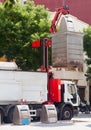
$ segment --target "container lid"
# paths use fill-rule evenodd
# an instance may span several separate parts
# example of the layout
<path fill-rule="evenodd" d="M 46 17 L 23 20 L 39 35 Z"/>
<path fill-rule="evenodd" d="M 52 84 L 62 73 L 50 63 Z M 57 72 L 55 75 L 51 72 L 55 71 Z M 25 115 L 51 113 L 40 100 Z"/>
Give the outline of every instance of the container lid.
<path fill-rule="evenodd" d="M 61 31 L 64 32 L 70 31 L 74 32 L 75 30 L 73 20 L 69 15 L 65 15 L 67 16 L 62 17 L 60 25 L 61 27 Z"/>

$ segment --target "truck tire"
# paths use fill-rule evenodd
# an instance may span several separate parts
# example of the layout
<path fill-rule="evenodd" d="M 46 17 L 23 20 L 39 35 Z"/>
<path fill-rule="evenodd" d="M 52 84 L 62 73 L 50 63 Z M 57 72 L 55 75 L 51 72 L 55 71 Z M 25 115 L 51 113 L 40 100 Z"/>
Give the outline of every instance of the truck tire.
<path fill-rule="evenodd" d="M 10 108 L 8 112 L 7 119 L 7 123 L 12 123 L 13 121 L 13 114 L 15 106 L 14 108 L 14 106 Z"/>
<path fill-rule="evenodd" d="M 71 120 L 73 116 L 73 113 L 70 107 L 65 106 L 62 111 L 61 115 L 61 119 L 64 120 Z"/>
<path fill-rule="evenodd" d="M 4 116 L 4 114 L 2 110 L 0 110 L 0 121 L 1 125 L 4 121 L 3 122 Z"/>

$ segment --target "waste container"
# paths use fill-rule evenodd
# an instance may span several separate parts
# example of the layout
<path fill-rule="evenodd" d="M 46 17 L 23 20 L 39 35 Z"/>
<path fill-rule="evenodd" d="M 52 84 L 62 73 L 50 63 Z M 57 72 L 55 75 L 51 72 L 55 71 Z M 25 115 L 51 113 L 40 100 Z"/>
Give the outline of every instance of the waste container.
<path fill-rule="evenodd" d="M 30 117 L 30 113 L 28 105 L 16 105 L 14 109 L 13 116 L 13 123 L 17 125 L 28 125 L 30 122 L 31 118 Z"/>
<path fill-rule="evenodd" d="M 51 104 L 46 104 L 48 105 L 43 105 L 42 107 L 41 118 L 41 122 L 46 123 L 53 123 L 57 122 L 57 111 L 55 105 Z"/>
<path fill-rule="evenodd" d="M 1 124 L 1 112 L 0 114 L 0 126 Z"/>

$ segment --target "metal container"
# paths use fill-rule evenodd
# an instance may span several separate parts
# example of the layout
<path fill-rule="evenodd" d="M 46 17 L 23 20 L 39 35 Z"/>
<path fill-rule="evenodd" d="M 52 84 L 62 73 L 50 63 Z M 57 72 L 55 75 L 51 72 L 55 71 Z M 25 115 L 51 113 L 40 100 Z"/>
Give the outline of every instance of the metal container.
<path fill-rule="evenodd" d="M 74 67 L 83 68 L 83 33 L 77 32 L 68 31 L 66 32 L 60 32 L 62 31 L 55 33 L 52 38 L 52 65 L 55 67 Z"/>
<path fill-rule="evenodd" d="M 42 109 L 41 118 L 41 122 L 46 123 L 53 123 L 57 122 L 57 111 L 54 105 L 50 104 L 49 105 L 47 104 L 48 105 L 43 105 Z"/>
<path fill-rule="evenodd" d="M 1 119 L 1 112 L 0 114 L 0 126 L 2 122 Z"/>
<path fill-rule="evenodd" d="M 13 119 L 13 123 L 17 125 L 28 125 L 30 122 L 30 114 L 29 110 L 28 105 L 16 105 L 15 110 L 14 108 Z"/>

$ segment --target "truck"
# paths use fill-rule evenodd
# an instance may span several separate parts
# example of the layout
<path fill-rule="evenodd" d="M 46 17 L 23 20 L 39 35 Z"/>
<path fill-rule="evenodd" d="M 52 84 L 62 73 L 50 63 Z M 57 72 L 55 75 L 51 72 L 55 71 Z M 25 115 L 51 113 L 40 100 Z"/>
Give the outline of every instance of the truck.
<path fill-rule="evenodd" d="M 10 123 L 14 122 L 13 121 L 13 112 L 16 105 L 18 104 L 22 105 L 23 104 L 27 104 L 29 108 L 32 119 L 33 120 L 40 120 L 41 113 L 42 107 L 45 104 L 54 104 L 56 108 L 57 112 L 57 116 L 58 120 L 70 120 L 73 118 L 74 114 L 74 113 L 78 111 L 79 101 L 79 97 L 75 83 L 71 81 L 63 81 L 59 78 L 60 79 L 56 78 L 53 77 L 53 73 L 55 73 L 55 70 L 54 72 L 50 71 L 49 73 L 47 72 L 35 71 L 37 72 L 29 71 L 23 71 L 19 69 L 15 62 L 0 62 L 0 110 L 1 122 Z"/>
<path fill-rule="evenodd" d="M 24 71 L 20 70 L 15 62 L 0 62 L 0 112 L 1 122 L 10 123 L 14 122 L 13 121 L 14 109 L 16 106 L 16 105 L 20 105 L 24 104 L 28 105 L 30 114 L 33 121 L 38 120 L 41 118 L 42 106 L 46 104 L 52 104 L 55 106 L 57 113 L 57 119 L 60 120 L 71 120 L 76 112 L 77 114 L 78 112 L 79 105 L 80 103 L 80 99 L 77 91 L 77 87 L 75 83 L 73 81 L 69 81 L 63 80 L 59 77 L 54 77 L 55 72 L 48 68 L 48 47 L 50 44 L 51 43 L 50 40 L 45 38 L 44 40 L 44 44 L 45 54 L 43 54 L 43 57 L 46 57 L 42 60 L 45 60 L 44 68 L 42 71 L 35 71 L 37 72 L 31 71 Z M 62 14 L 65 15 L 69 13 L 69 10 L 66 5 L 62 8 L 58 9 L 55 15 L 53 21 L 52 19 L 52 24 L 50 30 L 51 33 L 55 33 L 57 31 L 56 28 L 57 25 L 60 18 Z M 39 44 L 38 44 L 39 46 L 41 45 Z M 34 44 L 36 43 L 35 41 Z"/>

